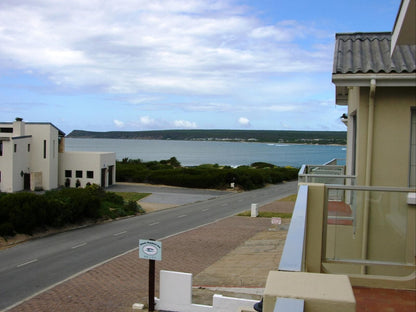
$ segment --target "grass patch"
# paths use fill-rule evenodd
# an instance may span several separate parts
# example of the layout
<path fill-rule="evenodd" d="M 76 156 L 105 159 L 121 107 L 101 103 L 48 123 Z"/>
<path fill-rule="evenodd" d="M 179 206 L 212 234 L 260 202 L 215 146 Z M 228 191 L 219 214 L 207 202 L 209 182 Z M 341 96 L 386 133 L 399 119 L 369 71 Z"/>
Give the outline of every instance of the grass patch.
<path fill-rule="evenodd" d="M 263 212 L 259 211 L 258 213 L 258 217 L 271 218 L 275 217 L 286 218 L 290 218 L 292 217 L 292 213 L 288 213 L 270 212 Z M 297 194 L 293 194 L 278 200 L 279 201 L 286 201 L 295 202 L 297 197 Z M 239 214 L 237 215 L 239 216 L 251 217 L 251 211 L 245 211 Z"/>
<path fill-rule="evenodd" d="M 117 195 L 120 195 L 126 202 L 131 201 L 137 202 L 137 201 L 142 199 L 152 194 L 150 193 L 145 193 L 127 192 L 117 192 Z"/>
<path fill-rule="evenodd" d="M 295 202 L 297 198 L 297 194 L 294 194 L 290 195 L 284 198 L 278 200 L 281 201 L 288 201 Z"/>
<path fill-rule="evenodd" d="M 292 217 L 292 213 L 288 213 L 270 212 L 258 212 L 258 217 L 269 218 L 275 217 L 286 218 L 290 218 Z M 237 215 L 239 216 L 251 217 L 251 211 L 246 211 L 239 214 Z"/>

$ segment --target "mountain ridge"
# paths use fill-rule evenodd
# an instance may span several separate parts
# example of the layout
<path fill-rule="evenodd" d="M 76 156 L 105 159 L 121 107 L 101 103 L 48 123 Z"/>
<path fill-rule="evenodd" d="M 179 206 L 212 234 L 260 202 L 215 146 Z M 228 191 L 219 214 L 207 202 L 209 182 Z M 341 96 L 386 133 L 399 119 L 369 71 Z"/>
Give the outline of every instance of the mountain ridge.
<path fill-rule="evenodd" d="M 138 131 L 97 131 L 75 130 L 71 131 L 66 137 L 71 138 L 95 138 L 118 139 L 156 140 L 186 140 L 209 141 L 225 141 L 248 142 L 283 143 L 321 144 L 335 144 L 346 145 L 346 131 L 309 131 L 287 130 L 233 130 L 217 129 L 213 130 L 197 129 L 182 129 L 180 130 L 160 130 Z"/>

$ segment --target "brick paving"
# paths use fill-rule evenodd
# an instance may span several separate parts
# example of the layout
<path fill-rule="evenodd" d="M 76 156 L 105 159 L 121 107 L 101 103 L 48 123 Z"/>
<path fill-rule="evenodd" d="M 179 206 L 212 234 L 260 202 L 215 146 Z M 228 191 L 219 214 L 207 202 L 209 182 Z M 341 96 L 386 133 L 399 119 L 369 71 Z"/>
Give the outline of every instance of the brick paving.
<path fill-rule="evenodd" d="M 136 302 L 147 303 L 147 288 L 148 260 L 139 259 L 137 249 L 90 270 L 50 289 L 24 302 L 10 310 L 10 312 L 22 312 L 85 311 L 100 311 L 117 312 L 132 311 L 132 304 Z M 192 273 L 194 276 L 223 257 L 229 252 L 259 232 L 267 230 L 270 225 L 270 219 L 240 217 L 234 216 L 190 231 L 167 238 L 163 240 L 163 260 L 155 263 L 157 273 L 160 269 Z M 158 276 L 156 276 L 156 294 L 158 291 Z"/>

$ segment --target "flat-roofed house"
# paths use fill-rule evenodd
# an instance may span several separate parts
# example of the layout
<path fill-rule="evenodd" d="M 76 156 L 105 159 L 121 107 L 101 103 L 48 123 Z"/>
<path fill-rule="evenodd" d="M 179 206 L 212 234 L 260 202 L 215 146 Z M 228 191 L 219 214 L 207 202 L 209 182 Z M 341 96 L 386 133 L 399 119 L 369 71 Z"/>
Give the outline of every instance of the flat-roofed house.
<path fill-rule="evenodd" d="M 15 122 L 0 122 L 0 192 L 14 192 L 24 190 L 51 190 L 60 186 L 83 187 L 88 184 L 96 184 L 105 187 L 114 183 L 115 175 L 115 153 L 99 153 L 80 152 L 76 153 L 65 152 L 64 141 L 65 134 L 50 122 L 24 122 L 22 118 L 16 118 Z"/>

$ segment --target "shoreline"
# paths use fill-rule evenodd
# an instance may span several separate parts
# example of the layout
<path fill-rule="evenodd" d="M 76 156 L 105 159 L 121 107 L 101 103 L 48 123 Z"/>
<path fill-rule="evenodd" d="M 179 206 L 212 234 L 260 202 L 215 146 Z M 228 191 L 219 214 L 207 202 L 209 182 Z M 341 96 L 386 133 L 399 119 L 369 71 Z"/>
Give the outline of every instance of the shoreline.
<path fill-rule="evenodd" d="M 311 143 L 303 142 L 304 143 L 298 142 L 291 142 L 269 141 L 258 141 L 239 139 L 214 139 L 172 139 L 150 138 L 131 138 L 121 137 L 117 138 L 111 137 L 106 137 L 84 136 L 66 136 L 65 139 L 96 139 L 119 140 L 126 140 L 149 141 L 169 141 L 173 142 L 177 141 L 180 142 L 215 142 L 238 143 L 258 143 L 262 144 L 295 145 L 302 145 L 335 146 L 347 146 L 347 143 L 343 144 L 331 143 L 319 143 L 309 142 Z"/>

